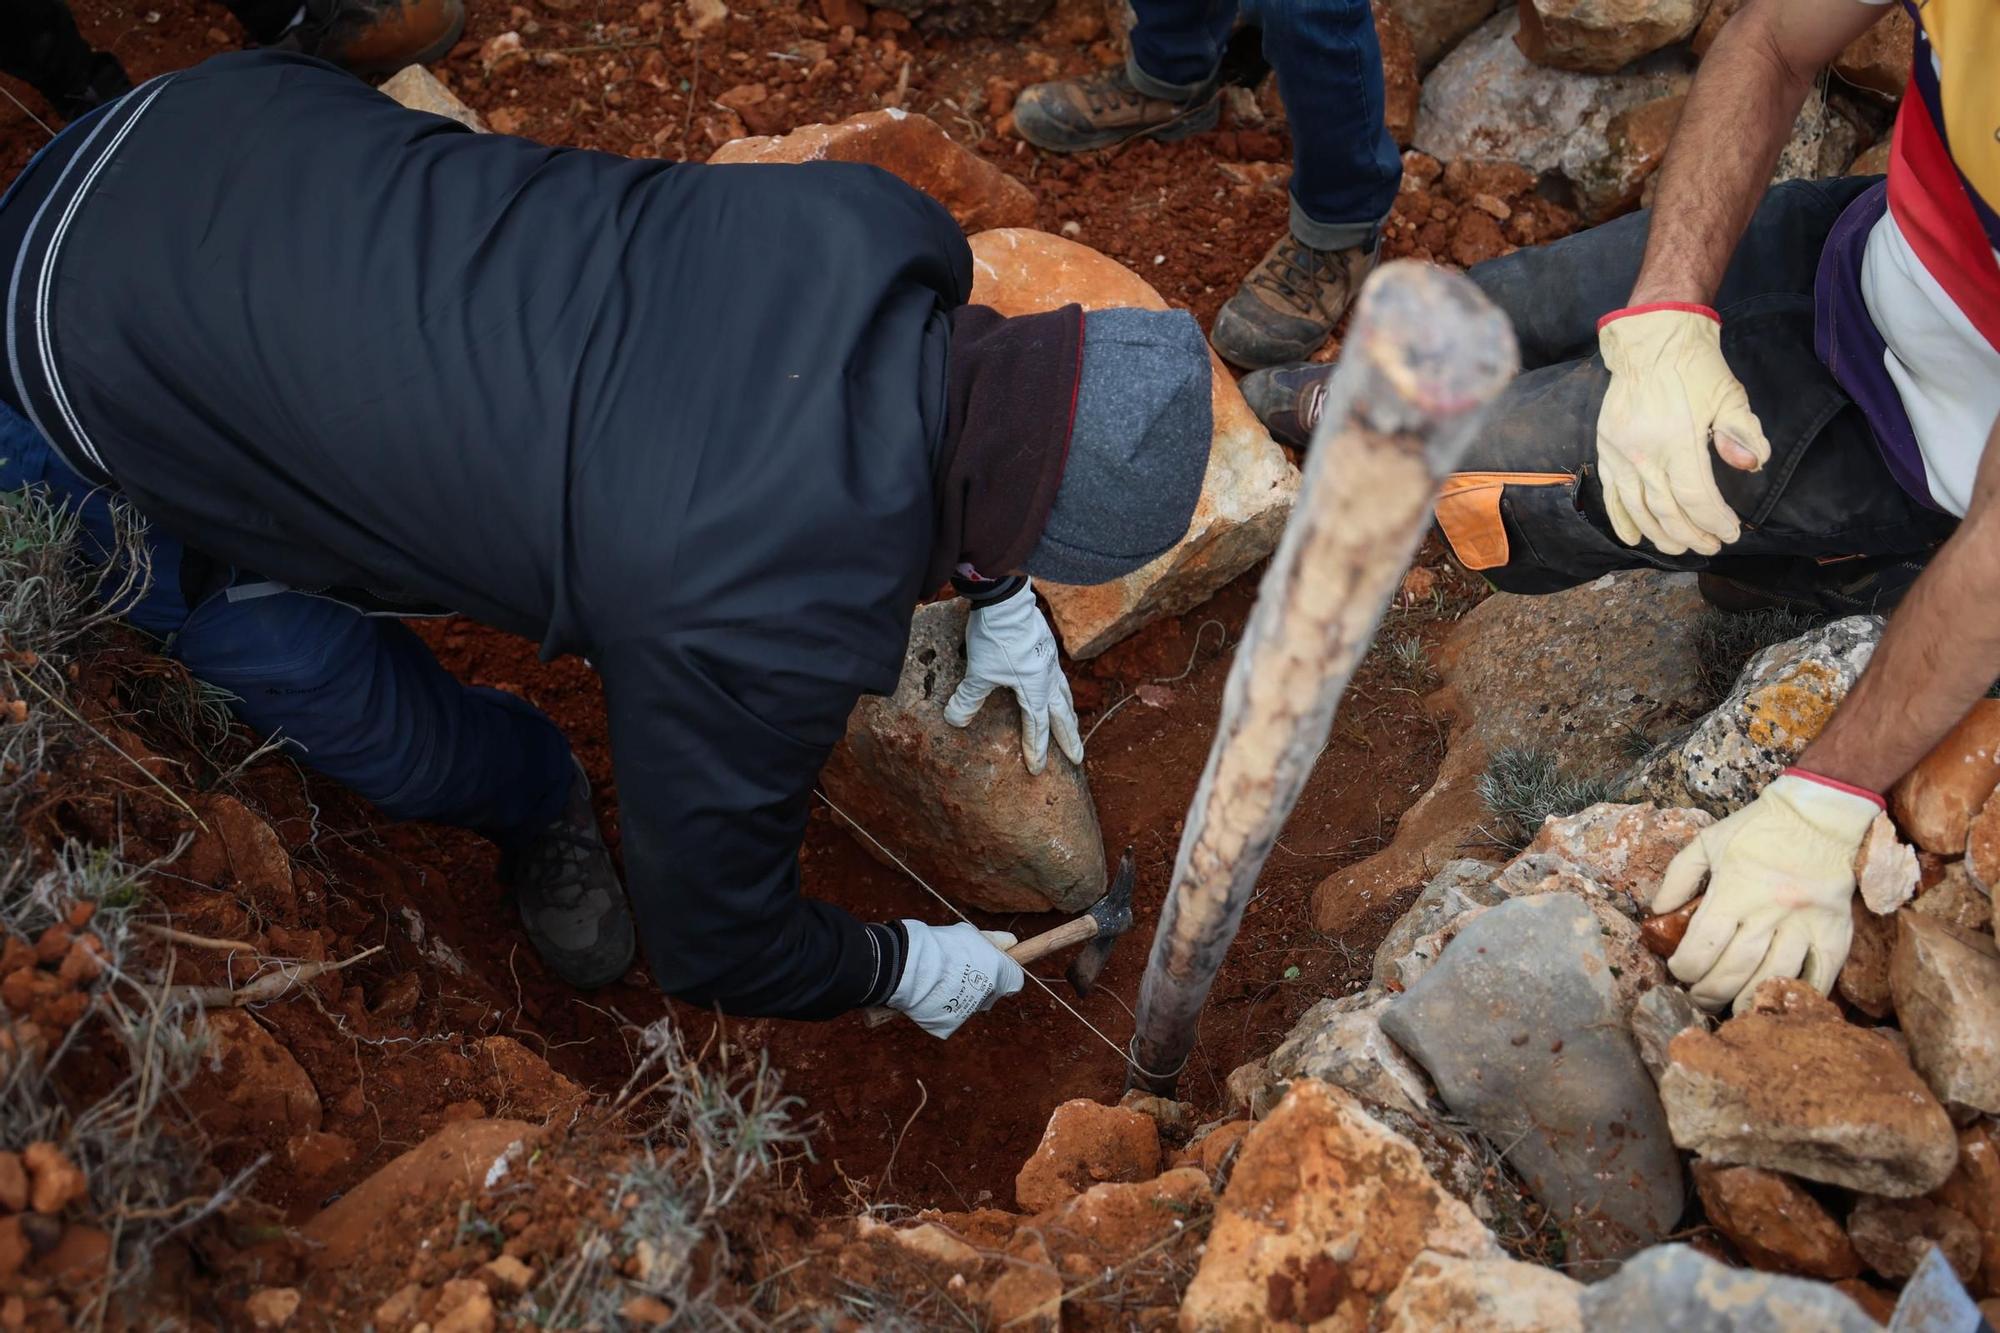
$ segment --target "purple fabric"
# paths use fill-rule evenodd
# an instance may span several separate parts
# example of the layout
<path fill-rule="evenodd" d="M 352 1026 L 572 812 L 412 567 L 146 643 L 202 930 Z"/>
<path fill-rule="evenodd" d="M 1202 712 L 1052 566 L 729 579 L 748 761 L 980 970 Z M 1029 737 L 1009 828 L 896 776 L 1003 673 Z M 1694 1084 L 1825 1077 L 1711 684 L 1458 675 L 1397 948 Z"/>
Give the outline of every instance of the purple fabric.
<path fill-rule="evenodd" d="M 1849 205 L 1834 226 L 1821 253 L 1815 284 L 1815 351 L 1868 420 L 1887 469 L 1908 494 L 1931 509 L 1941 509 L 1929 489 L 1922 455 L 1911 423 L 1884 362 L 1887 348 L 1867 309 L 1861 287 L 1861 266 L 1870 233 L 1887 212 L 1887 181 L 1878 183 Z"/>

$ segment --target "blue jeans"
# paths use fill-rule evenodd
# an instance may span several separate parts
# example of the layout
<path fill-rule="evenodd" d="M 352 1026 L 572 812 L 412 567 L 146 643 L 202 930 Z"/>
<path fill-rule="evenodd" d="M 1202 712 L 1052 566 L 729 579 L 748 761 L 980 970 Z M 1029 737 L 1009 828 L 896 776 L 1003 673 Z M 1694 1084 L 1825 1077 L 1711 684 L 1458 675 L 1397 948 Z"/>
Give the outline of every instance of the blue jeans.
<path fill-rule="evenodd" d="M 1262 29 L 1264 55 L 1276 74 L 1294 140 L 1294 171 L 1291 187 L 1291 230 L 1297 240 L 1316 249 L 1342 249 L 1371 243 L 1397 197 L 1402 173 L 1401 159 L 1385 123 L 1385 95 L 1380 48 L 1368 0 L 1241 0 L 1241 14 Z M 1216 76 L 1239 11 L 1238 0 L 1132 0 L 1137 21 L 1131 33 L 1128 70 L 1135 86 L 1150 96 L 1182 99 Z"/>
<path fill-rule="evenodd" d="M 576 775 L 569 747 L 560 730 L 533 706 L 504 692 L 465 686 L 442 667 L 416 635 L 399 621 L 366 616 L 340 603 L 294 591 L 258 593 L 256 575 L 222 576 L 197 589 L 184 586 L 183 571 L 199 567 L 180 542 L 153 529 L 145 537 L 152 558 L 153 582 L 125 619 L 161 641 L 195 678 L 232 694 L 232 711 L 250 729 L 283 741 L 310 767 L 356 791 L 392 818 L 425 820 L 465 827 L 504 843 L 535 832 L 558 817 Z M 40 484 L 80 518 L 89 554 L 102 561 L 112 550 L 111 496 L 76 475 L 22 416 L 0 402 L 0 493 Z"/>

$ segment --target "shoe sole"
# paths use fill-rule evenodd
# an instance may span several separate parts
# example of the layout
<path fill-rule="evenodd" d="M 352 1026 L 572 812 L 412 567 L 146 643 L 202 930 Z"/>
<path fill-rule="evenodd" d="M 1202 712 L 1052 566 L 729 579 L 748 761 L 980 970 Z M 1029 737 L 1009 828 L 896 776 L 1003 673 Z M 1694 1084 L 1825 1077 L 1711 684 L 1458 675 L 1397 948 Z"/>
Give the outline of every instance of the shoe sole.
<path fill-rule="evenodd" d="M 1058 143 L 1038 138 L 1017 119 L 1015 129 L 1022 139 L 1034 146 L 1053 152 L 1078 152 L 1093 151 L 1148 137 L 1160 142 L 1171 142 L 1215 129 L 1220 121 L 1221 104 L 1219 96 L 1201 108 L 1193 109 L 1159 126 L 1145 129 L 1100 133 L 1087 139 Z"/>
<path fill-rule="evenodd" d="M 1274 349 L 1268 345 L 1255 353 L 1242 346 L 1231 346 L 1237 339 L 1232 335 L 1242 332 L 1246 341 L 1261 341 L 1263 336 L 1256 334 L 1226 307 L 1217 314 L 1210 335 L 1211 346 L 1226 362 L 1249 371 L 1271 369 L 1288 364 L 1306 361 L 1325 344 L 1331 333 L 1331 328 L 1309 343 L 1290 343 Z"/>
<path fill-rule="evenodd" d="M 387 77 L 413 65 L 427 66 L 445 58 L 462 37 L 466 22 L 466 16 L 462 9 L 457 20 L 438 40 L 407 58 L 392 62 L 363 63 L 344 66 L 357 75 Z"/>

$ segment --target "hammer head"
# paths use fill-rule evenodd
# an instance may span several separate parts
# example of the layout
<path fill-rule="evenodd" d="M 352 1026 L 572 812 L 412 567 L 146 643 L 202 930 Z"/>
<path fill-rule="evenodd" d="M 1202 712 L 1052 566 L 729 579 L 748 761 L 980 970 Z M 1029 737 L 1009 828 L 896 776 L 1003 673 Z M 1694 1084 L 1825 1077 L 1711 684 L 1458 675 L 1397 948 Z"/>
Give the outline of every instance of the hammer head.
<path fill-rule="evenodd" d="M 1136 871 L 1133 848 L 1128 846 L 1122 855 L 1117 872 L 1108 891 L 1087 913 L 1096 923 L 1096 933 L 1074 956 L 1066 972 L 1067 979 L 1079 997 L 1087 995 L 1094 986 L 1118 938 L 1130 928 L 1133 920 L 1132 903 Z"/>

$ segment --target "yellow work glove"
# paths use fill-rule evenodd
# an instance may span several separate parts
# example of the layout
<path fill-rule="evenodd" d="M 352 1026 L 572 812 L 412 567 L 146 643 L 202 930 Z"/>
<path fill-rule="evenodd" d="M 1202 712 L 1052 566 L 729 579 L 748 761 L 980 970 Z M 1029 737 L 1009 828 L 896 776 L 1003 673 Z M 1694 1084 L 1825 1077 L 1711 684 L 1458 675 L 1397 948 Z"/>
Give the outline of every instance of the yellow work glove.
<path fill-rule="evenodd" d="M 1770 457 L 1770 447 L 1744 388 L 1730 370 L 1720 350 L 1720 319 L 1713 310 L 1697 305 L 1659 304 L 1616 310 L 1598 322 L 1600 351 L 1612 376 L 1597 423 L 1597 457 L 1607 515 L 1619 540 L 1631 547 L 1646 538 L 1664 555 L 1714 554 L 1741 535 L 1740 520 L 1721 495 L 1711 468 L 1710 446 L 1729 466 L 1757 472 Z"/>
<path fill-rule="evenodd" d="M 1801 977 L 1823 995 L 1830 990 L 1845 961 L 1851 938 L 1850 900 L 1856 886 L 1852 865 L 1863 838 L 1883 806 L 1878 796 L 1792 768 L 1769 784 L 1753 803 L 1699 833 L 1671 862 L 1651 906 L 1655 912 L 1671 912 L 1691 901 L 1707 877 L 1708 891 L 1668 965 L 1696 1002 L 1714 1011 L 1732 1003 L 1740 1013 L 1764 979 Z"/>

